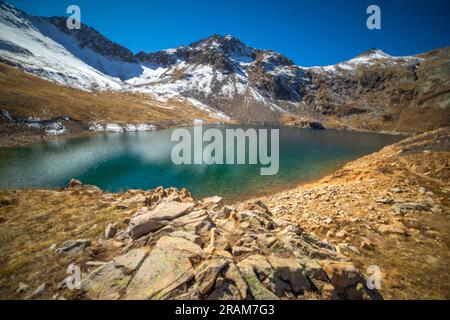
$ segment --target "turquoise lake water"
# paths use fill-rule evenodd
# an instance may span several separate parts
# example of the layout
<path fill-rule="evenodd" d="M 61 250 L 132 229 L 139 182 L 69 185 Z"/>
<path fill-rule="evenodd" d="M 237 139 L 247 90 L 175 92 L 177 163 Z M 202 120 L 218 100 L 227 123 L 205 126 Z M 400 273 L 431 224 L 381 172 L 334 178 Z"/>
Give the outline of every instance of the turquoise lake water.
<path fill-rule="evenodd" d="M 112 134 L 56 141 L 24 147 L 0 149 L 0 188 L 56 188 L 65 186 L 71 178 L 76 178 L 87 184 L 93 184 L 107 191 L 119 192 L 128 189 L 150 189 L 158 186 L 186 188 L 199 198 L 214 195 L 219 195 L 227 199 L 239 199 L 278 190 L 324 176 L 346 162 L 378 150 L 401 139 L 399 136 L 329 130 L 314 130 L 294 128 L 280 128 L 280 164 L 278 174 L 273 176 L 260 176 L 260 165 L 174 165 L 171 160 L 171 149 L 177 143 L 169 141 L 173 129 L 158 131 Z M 236 128 L 237 126 L 219 126 L 213 126 L 223 131 L 228 128 Z M 211 127 L 204 126 L 204 130 Z M 244 129 L 249 127 L 239 126 Z"/>

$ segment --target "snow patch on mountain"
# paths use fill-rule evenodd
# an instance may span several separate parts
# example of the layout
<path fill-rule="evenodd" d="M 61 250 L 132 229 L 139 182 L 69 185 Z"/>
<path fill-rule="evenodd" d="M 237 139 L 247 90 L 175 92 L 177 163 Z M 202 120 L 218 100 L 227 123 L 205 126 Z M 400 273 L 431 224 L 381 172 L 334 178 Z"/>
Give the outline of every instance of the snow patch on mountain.
<path fill-rule="evenodd" d="M 90 91 L 99 90 L 107 90 L 148 94 L 152 101 L 161 101 L 161 108 L 172 108 L 167 102 L 172 99 L 186 103 L 218 119 L 230 119 L 226 112 L 235 115 L 241 111 L 249 117 L 256 115 L 263 114 L 268 110 L 278 114 L 298 107 L 298 103 L 310 104 L 318 87 L 317 80 L 323 79 L 333 82 L 336 76 L 356 75 L 360 68 L 389 66 L 393 64 L 414 64 L 421 60 L 415 57 L 393 57 L 378 49 L 371 49 L 352 59 L 335 65 L 315 67 L 302 67 L 277 52 L 252 48 L 230 35 L 223 36 L 215 35 L 188 45 L 152 53 L 141 52 L 135 55 L 125 48 L 109 40 L 92 28 L 83 25 L 82 30 L 72 31 L 65 29 L 64 18 L 45 18 L 31 16 L 0 1 L 0 59 L 23 69 L 27 72 L 48 80 L 67 86 Z M 112 125 L 93 126 L 99 130 L 124 130 Z M 344 99 L 336 93 L 335 100 Z M 243 102 L 244 106 L 238 105 Z"/>

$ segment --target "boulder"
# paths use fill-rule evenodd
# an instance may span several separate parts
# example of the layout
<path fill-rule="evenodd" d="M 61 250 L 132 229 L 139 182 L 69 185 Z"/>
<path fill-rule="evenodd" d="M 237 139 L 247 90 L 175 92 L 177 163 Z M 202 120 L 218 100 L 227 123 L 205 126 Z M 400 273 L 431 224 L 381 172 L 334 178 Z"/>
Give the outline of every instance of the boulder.
<path fill-rule="evenodd" d="M 229 263 L 227 268 L 224 274 L 225 279 L 226 279 L 232 282 L 236 287 L 239 291 L 240 296 L 243 300 L 247 299 L 247 294 L 248 288 L 247 284 L 241 275 L 239 271 L 237 266 L 233 263 Z"/>
<path fill-rule="evenodd" d="M 337 261 L 325 261 L 323 264 L 323 268 L 327 275 L 327 276 L 331 283 L 338 292 L 343 292 L 347 288 L 353 286 L 362 281 L 362 277 L 361 276 L 353 264 L 349 262 Z"/>
<path fill-rule="evenodd" d="M 68 188 L 79 188 L 83 187 L 83 185 L 80 180 L 75 179 L 71 179 L 67 187 Z"/>
<path fill-rule="evenodd" d="M 201 295 L 205 297 L 210 291 L 213 287 L 220 272 L 228 265 L 228 261 L 226 259 L 215 258 L 204 261 L 195 271 L 196 286 Z"/>
<path fill-rule="evenodd" d="M 148 234 L 148 233 L 156 231 L 160 229 L 166 225 L 171 221 L 187 213 L 187 211 L 193 207 L 195 203 L 185 203 L 170 201 L 160 203 L 157 207 L 152 210 L 148 212 L 135 217 L 130 221 L 128 232 L 133 239 L 137 239 Z"/>
<path fill-rule="evenodd" d="M 290 284 L 295 294 L 302 293 L 307 290 L 310 290 L 311 286 L 308 278 L 299 262 L 294 259 L 290 258 L 281 258 L 274 256 L 270 256 L 268 259 L 270 263 L 274 270 L 274 276 Z M 283 294 L 282 290 L 276 290 L 277 295 L 281 295 Z"/>
<path fill-rule="evenodd" d="M 183 238 L 177 237 L 165 236 L 160 239 L 156 245 L 157 247 L 161 247 L 172 251 L 176 251 L 180 254 L 187 256 L 190 260 L 200 260 L 204 258 L 205 254 L 201 247 L 193 242 Z"/>
<path fill-rule="evenodd" d="M 63 243 L 60 248 L 56 249 L 54 253 L 64 255 L 66 256 L 71 255 L 78 253 L 82 251 L 91 244 L 90 240 L 80 239 L 78 240 L 70 240 Z"/>
<path fill-rule="evenodd" d="M 158 242 L 155 247 L 144 261 L 127 288 L 124 298 L 130 300 L 166 299 L 178 288 L 195 277 L 191 260 L 200 259 L 203 254 L 203 252 L 199 246 L 185 239 L 176 237 L 163 237 Z"/>
<path fill-rule="evenodd" d="M 117 267 L 121 267 L 125 268 L 129 271 L 131 272 L 136 270 L 137 268 L 141 263 L 147 254 L 147 250 L 145 249 L 133 249 L 126 254 L 115 258 L 113 260 L 116 266 Z"/>
<path fill-rule="evenodd" d="M 116 300 L 120 299 L 122 293 L 127 286 L 131 279 L 131 274 L 124 272 L 121 268 L 117 268 L 115 262 L 111 261 L 95 270 L 84 279 L 81 284 L 81 289 L 85 294 L 86 298 L 93 300 Z"/>

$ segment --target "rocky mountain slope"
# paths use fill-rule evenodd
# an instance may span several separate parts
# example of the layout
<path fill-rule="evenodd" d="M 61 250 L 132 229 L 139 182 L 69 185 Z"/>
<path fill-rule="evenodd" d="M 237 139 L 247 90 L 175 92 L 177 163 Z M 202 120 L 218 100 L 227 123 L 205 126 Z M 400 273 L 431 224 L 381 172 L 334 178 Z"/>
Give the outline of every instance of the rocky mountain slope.
<path fill-rule="evenodd" d="M 104 90 L 147 94 L 160 100 L 176 99 L 197 107 L 220 119 L 232 118 L 245 123 L 280 123 L 300 126 L 315 121 L 321 122 L 330 127 L 362 129 L 378 131 L 416 132 L 449 124 L 450 54 L 448 47 L 417 56 L 393 57 L 377 49 L 370 50 L 348 61 L 327 67 L 300 67 L 278 52 L 251 48 L 234 37 L 216 35 L 188 45 L 153 53 L 141 52 L 135 55 L 127 49 L 110 41 L 92 28 L 85 25 L 79 30 L 68 30 L 65 25 L 65 19 L 57 17 L 47 18 L 31 16 L 6 4 L 0 3 L 0 58 L 3 62 L 17 66 L 29 73 L 65 86 L 91 91 Z"/>
<path fill-rule="evenodd" d="M 173 189 L 133 190 L 119 194 L 111 194 L 73 180 L 68 187 L 60 190 L 0 190 L 0 240 L 3 245 L 0 251 L 0 297 L 22 299 L 266 299 L 424 299 L 432 298 L 448 299 L 450 294 L 449 281 L 449 172 L 450 134 L 447 128 L 415 136 L 351 163 L 322 180 L 271 196 L 232 204 L 224 204 L 219 196 L 196 201 L 186 190 Z M 367 289 L 368 266 L 379 266 L 381 273 L 381 290 Z M 66 288 L 72 284 L 66 271 L 72 265 L 78 266 L 82 272 L 80 288 L 73 290 Z"/>
<path fill-rule="evenodd" d="M 0 146 L 14 146 L 40 142 L 62 137 L 69 137 L 106 132 L 139 131 L 161 129 L 169 127 L 190 125 L 199 119 L 209 122 L 225 121 L 224 119 L 215 117 L 215 113 L 208 109 L 202 109 L 187 102 L 175 98 L 162 101 L 141 93 L 129 93 L 110 91 L 101 91 L 93 93 L 56 84 L 25 73 L 11 66 L 0 63 Z"/>
<path fill-rule="evenodd" d="M 444 128 L 412 137 L 348 164 L 331 175 L 319 181 L 261 199 L 276 217 L 290 220 L 300 224 L 305 231 L 313 233 L 319 238 L 335 244 L 339 251 L 351 258 L 357 267 L 364 270 L 367 266 L 376 265 L 380 267 L 382 274 L 382 287 L 380 291 L 385 299 L 450 299 L 450 293 L 450 222 L 450 128 Z"/>

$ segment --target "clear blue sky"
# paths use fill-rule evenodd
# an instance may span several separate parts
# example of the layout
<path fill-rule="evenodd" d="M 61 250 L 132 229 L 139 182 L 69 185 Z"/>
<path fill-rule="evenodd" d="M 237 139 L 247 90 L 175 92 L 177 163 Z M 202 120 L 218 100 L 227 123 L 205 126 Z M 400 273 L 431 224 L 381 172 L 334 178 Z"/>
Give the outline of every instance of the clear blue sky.
<path fill-rule="evenodd" d="M 397 0 L 222 0 L 134 0 L 120 1 L 98 0 L 5 0 L 9 3 L 32 14 L 46 16 L 65 16 L 67 5 L 76 4 L 81 7 L 82 22 L 93 27 L 113 41 L 125 46 L 134 52 L 143 51 L 149 52 L 188 44 L 213 34 L 231 34 L 251 46 L 262 49 L 271 49 L 282 53 L 300 65 L 307 66 L 332 64 L 349 59 L 370 48 L 377 47 L 392 55 L 405 55 L 421 53 L 436 48 L 450 45 L 450 0 L 421 0 L 417 1 Z M 381 6 L 382 16 L 382 30 L 367 30 L 366 25 L 366 9 L 371 3 Z"/>

